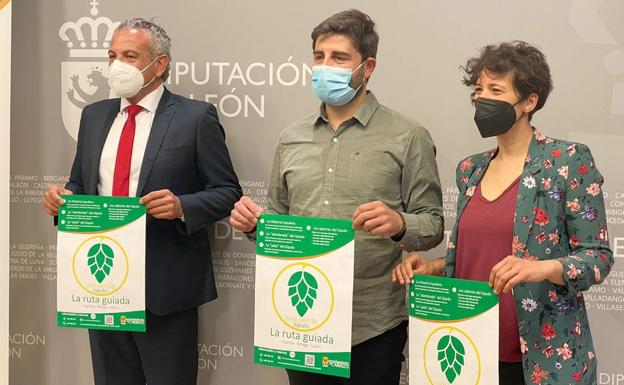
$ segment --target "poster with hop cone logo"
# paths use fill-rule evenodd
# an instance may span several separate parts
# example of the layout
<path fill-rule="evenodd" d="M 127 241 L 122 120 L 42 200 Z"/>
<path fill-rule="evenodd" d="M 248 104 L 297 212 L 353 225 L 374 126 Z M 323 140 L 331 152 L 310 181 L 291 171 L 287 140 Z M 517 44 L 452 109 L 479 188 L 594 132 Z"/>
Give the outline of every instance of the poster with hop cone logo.
<path fill-rule="evenodd" d="M 255 297 L 254 362 L 258 364 L 348 378 L 350 374 L 354 259 L 354 234 L 351 221 L 316 218 L 262 214 L 257 227 Z"/>
<path fill-rule="evenodd" d="M 410 385 L 498 385 L 498 371 L 499 315 L 498 296 L 494 294 L 487 282 L 482 282 L 442 277 L 415 275 L 409 289 L 409 349 Z"/>
<path fill-rule="evenodd" d="M 139 203 L 139 197 L 116 197 L 73 195 L 62 196 L 66 203 L 59 208 L 57 246 L 57 323 L 59 327 L 145 332 L 146 328 L 145 315 L 145 246 L 146 212 L 145 207 Z"/>

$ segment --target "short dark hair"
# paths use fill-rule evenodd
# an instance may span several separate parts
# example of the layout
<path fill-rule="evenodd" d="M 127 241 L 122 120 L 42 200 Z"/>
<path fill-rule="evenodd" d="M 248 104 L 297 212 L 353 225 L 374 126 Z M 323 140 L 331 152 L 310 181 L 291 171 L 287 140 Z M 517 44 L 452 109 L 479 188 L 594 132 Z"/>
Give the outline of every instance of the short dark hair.
<path fill-rule="evenodd" d="M 491 73 L 497 75 L 503 75 L 511 73 L 513 80 L 513 85 L 523 99 L 534 93 L 538 96 L 538 101 L 534 110 L 529 113 L 529 118 L 544 105 L 553 87 L 550 71 L 545 55 L 537 48 L 523 41 L 513 41 L 497 44 L 487 45 L 481 49 L 479 56 L 468 59 L 465 65 L 461 67 L 465 72 L 462 83 L 473 88 L 477 83 L 482 72 Z"/>
<path fill-rule="evenodd" d="M 351 9 L 334 14 L 326 19 L 313 29 L 311 36 L 313 41 L 312 47 L 314 48 L 319 37 L 327 35 L 344 35 L 350 38 L 353 44 L 364 60 L 370 57 L 375 58 L 377 53 L 377 49 L 379 40 L 379 36 L 375 29 L 375 23 L 368 15 L 356 9 Z"/>

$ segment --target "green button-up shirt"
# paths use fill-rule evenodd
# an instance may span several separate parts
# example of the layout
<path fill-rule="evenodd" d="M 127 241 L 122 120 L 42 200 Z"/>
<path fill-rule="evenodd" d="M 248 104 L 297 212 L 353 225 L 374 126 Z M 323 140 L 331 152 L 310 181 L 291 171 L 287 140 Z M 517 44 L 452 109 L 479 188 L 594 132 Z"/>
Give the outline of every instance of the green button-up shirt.
<path fill-rule="evenodd" d="M 407 230 L 400 242 L 384 236 L 373 236 L 361 231 L 356 231 L 353 312 L 353 327 L 352 344 L 355 345 L 380 334 L 396 326 L 408 316 L 405 306 L 405 288 L 391 282 L 391 271 L 401 260 L 401 250 L 414 251 L 431 249 L 443 240 L 443 215 L 441 190 L 435 157 L 435 147 L 428 131 L 416 122 L 378 103 L 373 93 L 369 92 L 364 103 L 352 118 L 344 122 L 335 130 L 330 127 L 322 106 L 319 112 L 310 115 L 288 126 L 280 136 L 274 159 L 268 197 L 268 211 L 273 213 L 350 220 L 357 207 L 365 203 L 380 200 L 403 215 Z"/>

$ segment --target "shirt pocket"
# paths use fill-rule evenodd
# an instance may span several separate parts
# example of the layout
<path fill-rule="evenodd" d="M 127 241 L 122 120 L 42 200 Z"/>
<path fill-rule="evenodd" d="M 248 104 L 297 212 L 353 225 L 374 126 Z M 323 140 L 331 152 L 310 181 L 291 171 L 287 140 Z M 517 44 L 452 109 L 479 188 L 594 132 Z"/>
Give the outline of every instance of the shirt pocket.
<path fill-rule="evenodd" d="M 290 206 L 309 207 L 315 206 L 320 196 L 319 192 L 323 186 L 323 182 L 320 165 L 322 162 L 322 152 L 320 147 L 308 143 L 289 148 L 284 152 L 282 157 L 281 172 L 286 184 L 288 191 L 288 197 Z"/>
<path fill-rule="evenodd" d="M 401 166 L 392 155 L 390 152 L 374 150 L 356 150 L 350 152 L 348 156 L 348 195 L 360 200 L 364 203 L 379 200 L 394 200 L 400 197 L 401 171 Z"/>

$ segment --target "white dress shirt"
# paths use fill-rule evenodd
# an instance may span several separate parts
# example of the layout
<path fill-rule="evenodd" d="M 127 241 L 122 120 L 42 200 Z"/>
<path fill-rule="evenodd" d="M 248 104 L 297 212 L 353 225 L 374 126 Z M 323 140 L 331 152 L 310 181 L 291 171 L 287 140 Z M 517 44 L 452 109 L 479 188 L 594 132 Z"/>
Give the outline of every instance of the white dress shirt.
<path fill-rule="evenodd" d="M 141 99 L 137 104 L 144 108 L 136 115 L 135 121 L 136 123 L 132 152 L 130 171 L 129 192 L 129 196 L 136 196 L 139 176 L 147 142 L 157 107 L 164 91 L 164 87 L 161 83 L 159 87 Z M 98 191 L 100 196 L 112 196 L 114 172 L 118 146 L 123 128 L 128 116 L 127 108 L 131 103 L 125 98 L 121 98 L 120 110 L 115 119 L 107 136 L 100 159 L 99 170 Z"/>

